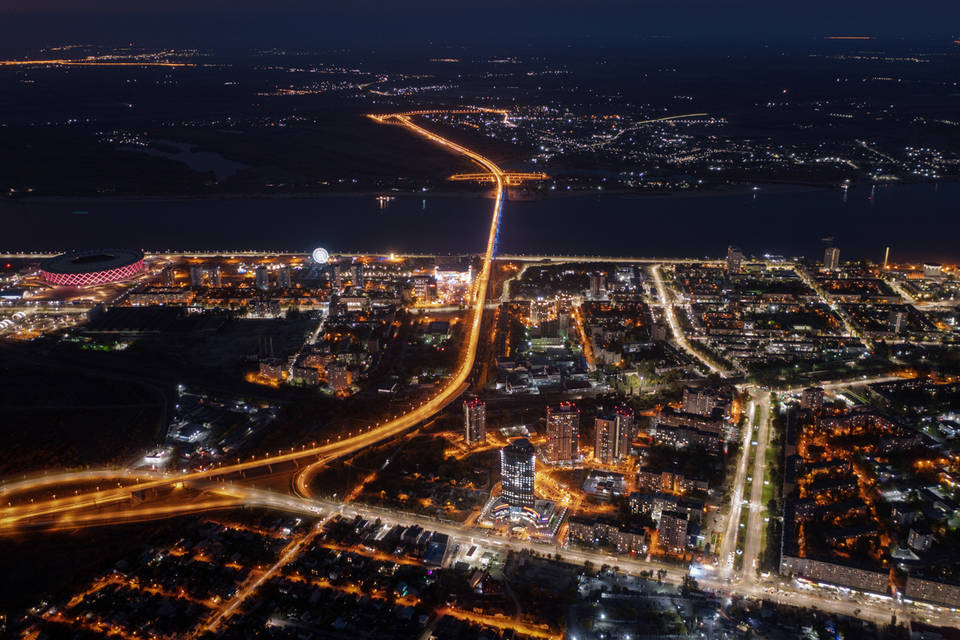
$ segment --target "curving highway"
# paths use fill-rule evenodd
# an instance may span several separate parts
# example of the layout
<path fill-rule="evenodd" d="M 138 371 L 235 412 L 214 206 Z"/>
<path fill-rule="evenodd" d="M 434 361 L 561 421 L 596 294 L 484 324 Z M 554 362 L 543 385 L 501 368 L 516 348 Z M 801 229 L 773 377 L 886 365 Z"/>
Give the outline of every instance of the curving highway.
<path fill-rule="evenodd" d="M 489 158 L 438 135 L 412 122 L 411 115 L 403 114 L 370 115 L 379 123 L 400 125 L 426 139 L 472 160 L 492 176 L 496 187 L 492 213 L 482 265 L 475 282 L 469 329 L 457 371 L 436 394 L 408 412 L 378 424 L 368 426 L 366 430 L 353 436 L 320 446 L 302 448 L 201 471 L 179 474 L 164 474 L 156 478 L 102 491 L 88 491 L 65 497 L 26 504 L 13 505 L 0 510 L 0 532 L 18 527 L 33 518 L 60 513 L 81 508 L 96 507 L 129 499 L 134 492 L 167 486 L 175 482 L 197 481 L 308 458 L 330 459 L 347 455 L 405 432 L 441 411 L 469 388 L 468 380 L 476 358 L 482 321 L 505 190 L 505 173 Z M 33 480 L 17 483 L 17 490 L 24 491 L 75 483 L 76 471 L 59 474 L 48 474 Z M 100 472 L 87 472 L 103 477 L 116 476 L 127 478 L 130 472 L 105 470 Z"/>
<path fill-rule="evenodd" d="M 340 440 L 187 473 L 158 473 L 120 469 L 66 471 L 0 482 L 0 495 L 8 505 L 0 509 L 0 534 L 22 531 L 34 525 L 57 529 L 174 516 L 186 513 L 244 505 L 266 507 L 294 512 L 355 514 L 404 522 L 418 522 L 435 530 L 494 546 L 525 548 L 543 553 L 556 552 L 554 545 L 508 541 L 460 526 L 387 510 L 300 497 L 307 494 L 310 475 L 318 466 L 409 431 L 447 407 L 469 388 L 469 379 L 476 361 L 506 184 L 506 173 L 488 158 L 415 124 L 411 113 L 368 116 L 379 123 L 400 126 L 425 139 L 474 161 L 490 176 L 496 187 L 486 247 L 473 292 L 469 329 L 456 371 L 439 391 L 406 413 L 369 426 L 359 433 Z M 827 596 L 821 591 L 804 592 L 790 585 L 761 583 L 753 576 L 755 560 L 759 555 L 762 508 L 763 453 L 769 437 L 769 393 L 754 397 L 750 410 L 761 412 L 757 459 L 752 470 L 754 481 L 750 497 L 743 494 L 752 429 L 746 430 L 744 451 L 737 472 L 733 501 L 737 514 L 730 517 L 721 555 L 725 560 L 732 556 L 738 534 L 739 508 L 745 504 L 750 510 L 750 528 L 746 533 L 746 560 L 743 572 L 732 572 L 732 562 L 712 576 L 704 576 L 700 582 L 721 592 L 791 601 L 799 605 L 852 613 L 881 621 L 890 611 L 888 604 L 867 604 Z M 308 461 L 295 475 L 292 487 L 299 497 L 224 482 L 230 474 L 296 461 Z M 656 264 L 675 261 L 651 260 L 654 285 L 677 343 L 713 371 L 727 376 L 730 372 L 690 346 L 675 316 L 674 305 Z M 614 562 L 631 573 L 664 568 L 668 582 L 681 582 L 687 569 L 570 548 L 563 555 L 576 562 Z M 125 508 L 123 502 L 146 490 L 210 482 L 200 495 L 159 505 L 135 505 Z M 75 494 L 38 501 L 13 500 L 19 493 L 28 495 L 59 488 Z M 960 620 L 956 613 L 939 610 L 926 619 L 955 624 Z M 78 487 L 108 482 L 118 486 L 90 491 Z M 208 626 L 215 627 L 220 619 L 215 617 Z M 293 554 L 301 545 L 294 545 L 288 551 Z M 843 384 L 832 380 L 823 386 Z"/>

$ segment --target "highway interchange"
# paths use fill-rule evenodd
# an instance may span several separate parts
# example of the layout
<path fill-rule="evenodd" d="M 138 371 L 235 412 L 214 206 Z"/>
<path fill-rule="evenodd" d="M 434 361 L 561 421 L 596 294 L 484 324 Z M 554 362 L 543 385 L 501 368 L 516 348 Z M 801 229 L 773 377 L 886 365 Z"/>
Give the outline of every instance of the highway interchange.
<path fill-rule="evenodd" d="M 473 292 L 470 322 L 460 363 L 448 382 L 434 395 L 411 410 L 340 440 L 185 473 L 162 473 L 120 469 L 102 469 L 49 473 L 0 483 L 0 535 L 18 535 L 33 528 L 62 529 L 135 521 L 238 506 L 255 506 L 297 513 L 358 515 L 394 523 L 415 524 L 494 549 L 525 549 L 543 554 L 559 552 L 555 545 L 500 538 L 484 531 L 415 514 L 320 499 L 311 495 L 309 478 L 316 469 L 336 459 L 409 432 L 446 408 L 467 390 L 476 359 L 505 190 L 505 172 L 491 160 L 413 122 L 414 113 L 369 116 L 378 122 L 404 127 L 416 135 L 471 159 L 490 175 L 495 187 L 490 226 L 480 269 Z M 771 392 L 752 387 L 743 389 L 751 395 L 741 454 L 733 484 L 731 507 L 721 545 L 721 566 L 698 568 L 696 577 L 703 587 L 727 594 L 763 598 L 886 622 L 892 613 L 946 625 L 960 625 L 960 617 L 955 612 L 916 605 L 909 609 L 891 600 L 825 589 L 772 578 L 760 579 L 755 568 L 760 555 L 765 513 L 761 498 L 766 475 L 765 452 L 771 437 Z M 677 320 L 673 298 L 661 276 L 658 265 L 683 261 L 636 258 L 588 257 L 588 261 L 635 262 L 648 264 L 658 297 L 676 343 L 711 370 L 726 377 L 731 373 L 689 344 Z M 663 570 L 666 582 L 680 583 L 689 571 L 677 566 L 583 550 L 562 549 L 563 558 L 572 562 L 615 565 L 627 574 Z M 292 494 L 255 487 L 241 477 L 248 471 L 289 467 Z M 510 256 L 511 260 L 583 261 L 585 257 Z M 179 501 L 168 492 L 186 485 L 198 491 L 191 499 Z M 735 568 L 733 559 L 739 535 L 744 534 L 742 571 Z M 163 489 L 165 497 L 161 504 L 141 503 L 138 498 Z M 880 380 L 831 381 L 826 388 Z M 741 509 L 748 509 L 748 525 L 740 532 Z M 757 452 L 752 470 L 747 467 L 751 447 Z M 748 475 L 751 479 L 750 496 L 744 494 Z"/>

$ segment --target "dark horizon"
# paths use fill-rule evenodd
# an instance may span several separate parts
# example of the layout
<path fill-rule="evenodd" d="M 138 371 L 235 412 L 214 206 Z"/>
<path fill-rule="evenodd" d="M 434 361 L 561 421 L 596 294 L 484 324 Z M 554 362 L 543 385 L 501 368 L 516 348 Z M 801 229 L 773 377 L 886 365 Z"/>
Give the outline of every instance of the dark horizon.
<path fill-rule="evenodd" d="M 5 48 L 38 47 L 70 42 L 116 46 L 130 42 L 146 46 L 187 46 L 204 48 L 303 47 L 322 49 L 345 47 L 398 48 L 484 44 L 496 47 L 550 47 L 579 45 L 630 46 L 664 37 L 690 44 L 746 46 L 772 44 L 780 46 L 836 36 L 871 36 L 883 42 L 946 43 L 957 38 L 956 24 L 960 24 L 960 6 L 926 1 L 907 4 L 887 1 L 845 3 L 813 2 L 791 4 L 741 0 L 720 5 L 702 0 L 684 0 L 675 3 L 604 0 L 589 3 L 525 1 L 484 3 L 483 8 L 426 0 L 393 6 L 367 0 L 331 7 L 295 0 L 267 5 L 251 0 L 229 3 L 212 0 L 177 7 L 177 3 L 143 2 L 132 8 L 123 3 L 105 0 L 82 3 L 42 0 L 23 7 L 17 3 L 0 9 L 0 34 Z"/>

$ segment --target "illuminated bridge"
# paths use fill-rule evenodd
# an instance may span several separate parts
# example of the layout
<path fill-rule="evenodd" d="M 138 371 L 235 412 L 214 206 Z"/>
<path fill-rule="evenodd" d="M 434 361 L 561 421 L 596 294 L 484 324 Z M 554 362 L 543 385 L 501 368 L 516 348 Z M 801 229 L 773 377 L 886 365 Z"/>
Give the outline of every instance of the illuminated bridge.
<path fill-rule="evenodd" d="M 505 172 L 501 175 L 508 186 L 518 185 L 527 181 L 542 181 L 550 178 L 547 174 L 540 172 Z M 447 180 L 458 181 L 495 182 L 496 180 L 492 174 L 486 173 L 465 173 L 450 176 Z"/>

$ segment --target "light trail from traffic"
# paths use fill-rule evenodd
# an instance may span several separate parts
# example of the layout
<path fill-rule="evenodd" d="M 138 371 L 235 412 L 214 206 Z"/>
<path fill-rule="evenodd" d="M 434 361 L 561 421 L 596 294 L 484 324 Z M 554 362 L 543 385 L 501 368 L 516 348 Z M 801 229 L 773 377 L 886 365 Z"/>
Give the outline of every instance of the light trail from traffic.
<path fill-rule="evenodd" d="M 527 181 L 542 181 L 550 178 L 547 174 L 540 172 L 512 172 L 503 174 L 505 181 L 508 186 L 512 186 L 521 184 Z M 464 173 L 450 176 L 447 180 L 455 181 L 495 182 L 496 178 L 493 174 L 487 173 Z"/>
<path fill-rule="evenodd" d="M 414 513 L 354 503 L 346 504 L 336 501 L 317 498 L 307 499 L 247 486 L 217 483 L 210 485 L 210 490 L 234 497 L 233 505 L 260 507 L 314 516 L 338 514 L 348 519 L 359 516 L 372 521 L 379 519 L 384 522 L 406 526 L 416 525 L 475 544 L 481 544 L 502 552 L 528 550 L 544 555 L 558 552 L 556 545 L 526 540 L 504 539 L 492 533 Z M 701 586 L 726 594 L 768 599 L 850 615 L 857 609 L 857 616 L 877 621 L 889 620 L 890 607 L 882 602 L 874 604 L 841 599 L 812 587 L 804 589 L 785 583 L 764 583 L 742 580 L 721 570 L 716 574 L 698 575 L 697 579 Z M 561 552 L 567 562 L 617 565 L 623 572 L 634 575 L 664 570 L 663 581 L 680 585 L 687 574 L 686 568 L 624 556 L 615 556 L 605 552 L 567 548 Z M 915 606 L 910 612 L 903 608 L 900 612 L 941 624 L 953 625 L 960 624 L 960 615 L 946 610 L 927 611 Z M 100 518 L 99 525 L 136 521 L 137 515 L 134 508 L 125 513 L 90 514 L 91 519 Z M 211 509 L 216 509 L 215 501 L 197 503 Z M 80 523 L 54 528 L 75 529 Z M 231 505 L 225 504 L 219 508 L 227 509 Z"/>
<path fill-rule="evenodd" d="M 382 116 L 370 116 L 376 119 L 384 118 L 401 117 L 422 116 L 426 115 L 492 113 L 498 114 L 503 116 L 503 124 L 510 126 L 517 126 L 510 121 L 510 110 L 485 107 L 468 107 L 456 109 L 424 109 L 404 112 Z"/>
<path fill-rule="evenodd" d="M 745 481 L 748 469 L 749 452 L 756 406 L 756 401 L 752 398 L 747 408 L 743 444 L 736 470 L 731 495 L 730 510 L 720 546 L 719 557 L 722 573 L 728 575 L 734 570 L 734 556 L 741 514 Z"/>
<path fill-rule="evenodd" d="M 40 528 L 47 532 L 76 530 L 77 528 L 129 524 L 176 517 L 186 515 L 194 515 L 209 511 L 220 511 L 243 507 L 250 505 L 237 498 L 227 497 L 151 507 L 134 507 L 112 511 L 77 513 L 72 511 L 58 514 L 50 520 L 32 520 L 28 525 Z"/>
<path fill-rule="evenodd" d="M 494 176 L 496 185 L 493 209 L 482 266 L 476 280 L 474 303 L 465 347 L 456 372 L 436 394 L 407 413 L 393 418 L 381 424 L 371 425 L 363 433 L 323 445 L 301 449 L 228 465 L 223 465 L 207 470 L 178 474 L 168 474 L 158 479 L 109 490 L 92 492 L 25 505 L 18 505 L 0 510 L 0 531 L 13 529 L 32 518 L 129 499 L 133 492 L 166 486 L 174 482 L 196 481 L 312 457 L 333 458 L 344 456 L 402 433 L 433 416 L 451 403 L 469 388 L 469 379 L 476 357 L 505 190 L 504 172 L 491 160 L 482 155 L 413 123 L 409 114 L 369 115 L 375 121 L 386 124 L 398 124 L 426 139 L 470 159 Z M 46 479 L 43 486 L 51 486 L 55 484 Z M 28 483 L 22 488 L 31 489 Z"/>
<path fill-rule="evenodd" d="M 88 60 L 80 59 L 48 59 L 44 60 L 0 60 L 0 67 L 5 66 L 72 66 L 95 67 L 151 67 L 174 68 L 191 67 L 196 65 L 191 63 L 151 62 L 108 61 L 92 59 Z"/>
<path fill-rule="evenodd" d="M 480 541 L 503 550 L 519 547 L 545 554 L 557 551 L 554 545 L 503 540 L 461 526 L 389 510 L 344 505 L 340 502 L 304 498 L 225 483 L 212 483 L 204 489 L 221 497 L 154 506 L 121 507 L 135 493 L 182 483 L 192 485 L 242 472 L 305 459 L 314 459 L 313 468 L 404 433 L 440 412 L 469 388 L 469 378 L 475 364 L 506 185 L 506 175 L 492 160 L 413 123 L 411 114 L 369 115 L 376 122 L 399 125 L 453 152 L 464 155 L 488 171 L 496 185 L 492 216 L 481 268 L 476 281 L 469 331 L 457 371 L 437 393 L 405 414 L 368 426 L 365 431 L 341 440 L 193 472 L 153 474 L 128 470 L 71 471 L 12 481 L 0 486 L 0 496 L 96 481 L 134 480 L 133 484 L 0 509 L 0 534 L 16 532 L 31 526 L 43 526 L 56 530 L 82 526 L 114 524 L 173 516 L 205 510 L 226 509 L 242 505 L 318 514 L 322 511 L 351 512 L 368 517 L 387 517 L 399 522 L 417 522 L 436 531 Z M 595 552 L 565 548 L 564 557 L 579 562 L 616 563 L 631 574 L 664 569 L 667 582 L 680 583 L 687 574 L 686 569 Z M 651 271 L 664 312 L 677 343 L 717 373 L 727 373 L 689 345 L 675 316 L 674 305 L 659 274 L 659 264 L 706 261 L 635 259 L 652 264 Z M 719 578 L 703 577 L 700 582 L 727 593 L 765 597 L 762 585 L 736 576 L 731 583 L 729 571 L 721 571 Z M 780 585 L 776 592 L 827 610 L 844 610 L 854 605 Z M 742 501 L 752 426 L 752 417 L 734 490 L 734 501 Z M 307 493 L 310 475 L 300 472 L 293 483 L 300 495 Z M 755 460 L 754 485 L 763 483 L 762 460 Z M 868 607 L 861 604 L 858 608 L 880 617 L 886 612 L 882 605 Z M 722 543 L 728 549 L 735 545 L 737 534 L 728 534 Z M 750 543 L 752 557 L 759 554 L 759 537 Z M 106 511 L 80 513 L 76 511 L 110 505 Z M 287 550 L 292 558 L 301 547 L 297 545 Z M 251 585 L 248 596 L 262 584 L 262 580 Z M 735 533 L 740 517 L 729 520 Z M 215 627 L 224 616 L 210 620 Z M 632 261 L 607 257 L 599 260 Z M 956 616 L 947 615 L 943 616 L 956 622 Z M 535 261 L 533 256 L 517 259 Z M 288 558 L 286 551 L 280 561 Z"/>
<path fill-rule="evenodd" d="M 101 469 L 59 473 L 53 475 L 47 474 L 38 474 L 18 480 L 0 481 L 0 496 L 41 489 L 47 486 L 91 484 L 97 482 L 116 482 L 122 480 L 133 480 L 137 482 L 145 479 L 164 475 L 159 473 L 143 470 L 111 469 Z"/>

